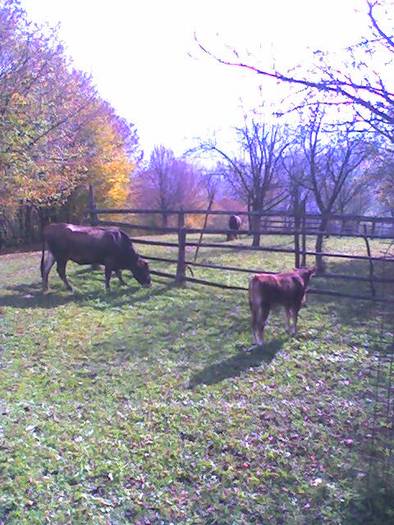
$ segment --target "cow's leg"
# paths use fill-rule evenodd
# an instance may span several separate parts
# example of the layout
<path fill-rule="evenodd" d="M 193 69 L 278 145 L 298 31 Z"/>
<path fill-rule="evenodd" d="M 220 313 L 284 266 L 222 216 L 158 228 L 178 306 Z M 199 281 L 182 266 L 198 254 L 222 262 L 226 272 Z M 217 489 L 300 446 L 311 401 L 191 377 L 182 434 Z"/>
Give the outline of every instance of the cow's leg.
<path fill-rule="evenodd" d="M 68 291 L 73 291 L 72 287 L 67 279 L 66 273 L 66 269 L 67 259 L 62 259 L 57 262 L 57 271 L 59 276 L 63 281 Z"/>
<path fill-rule="evenodd" d="M 48 280 L 50 271 L 55 262 L 55 258 L 52 253 L 51 251 L 47 250 L 44 255 L 41 267 L 42 279 L 42 285 L 43 291 L 44 293 L 48 291 Z"/>
<path fill-rule="evenodd" d="M 113 269 L 109 267 L 109 266 L 105 266 L 105 288 L 108 293 L 110 290 L 110 281 L 112 274 Z"/>
<path fill-rule="evenodd" d="M 116 270 L 115 273 L 121 285 L 126 286 L 127 286 L 127 283 L 123 280 L 121 270 Z"/>

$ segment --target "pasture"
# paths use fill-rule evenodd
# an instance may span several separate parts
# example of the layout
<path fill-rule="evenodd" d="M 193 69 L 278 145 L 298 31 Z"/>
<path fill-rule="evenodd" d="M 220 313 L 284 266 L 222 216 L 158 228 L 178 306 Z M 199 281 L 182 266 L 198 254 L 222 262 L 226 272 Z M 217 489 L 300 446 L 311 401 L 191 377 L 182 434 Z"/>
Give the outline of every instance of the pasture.
<path fill-rule="evenodd" d="M 69 263 L 68 274 L 77 291 L 70 295 L 53 269 L 50 278 L 50 295 L 40 295 L 39 253 L 0 256 L 0 523 L 11 524 L 222 524 L 328 524 L 385 523 L 394 518 L 385 499 L 374 508 L 366 505 L 365 477 L 368 424 L 373 409 L 371 378 L 375 345 L 381 334 L 380 306 L 370 303 L 313 295 L 300 313 L 298 336 L 292 338 L 285 333 L 282 312 L 271 313 L 266 332 L 266 348 L 244 352 L 251 346 L 250 317 L 246 293 L 193 285 L 178 289 L 170 282 L 157 277 L 151 289 L 143 289 L 125 272 L 130 287 L 121 287 L 114 278 L 110 295 L 104 292 L 103 273 Z M 292 255 L 200 249 L 199 261 L 277 271 L 293 267 Z M 196 277 L 247 287 L 247 274 L 195 268 Z M 335 251 L 365 254 L 363 240 L 329 238 L 326 243 Z M 329 269 L 339 273 L 368 274 L 368 262 L 329 261 Z M 322 282 L 316 278 L 311 286 L 368 293 L 368 283 Z M 170 249 L 135 245 L 137 250 L 146 255 L 172 256 Z M 372 252 L 378 256 L 389 247 L 386 241 L 372 241 Z M 292 239 L 270 237 L 269 245 L 288 246 Z M 151 264 L 156 269 L 171 271 L 165 264 Z M 389 343 L 393 335 L 386 326 L 384 336 Z"/>

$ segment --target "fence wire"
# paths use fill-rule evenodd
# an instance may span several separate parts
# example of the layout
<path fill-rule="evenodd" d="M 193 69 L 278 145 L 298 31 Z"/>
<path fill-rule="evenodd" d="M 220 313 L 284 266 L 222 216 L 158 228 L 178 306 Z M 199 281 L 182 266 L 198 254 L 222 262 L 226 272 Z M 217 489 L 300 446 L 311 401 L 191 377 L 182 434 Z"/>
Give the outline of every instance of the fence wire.
<path fill-rule="evenodd" d="M 386 515 L 383 519 L 386 524 L 388 518 L 394 524 L 394 455 L 393 451 L 394 441 L 394 311 L 391 305 L 380 305 L 377 309 L 377 317 L 379 321 L 379 332 L 372 346 L 372 363 L 369 375 L 371 383 L 370 393 L 372 405 L 372 413 L 367 422 L 366 432 L 364 438 L 366 489 L 366 499 L 367 507 L 373 520 L 379 519 L 380 508 L 391 509 L 391 518 Z M 394 289 L 385 287 L 383 295 L 392 297 Z M 386 262 L 383 275 L 387 275 L 391 269 Z"/>

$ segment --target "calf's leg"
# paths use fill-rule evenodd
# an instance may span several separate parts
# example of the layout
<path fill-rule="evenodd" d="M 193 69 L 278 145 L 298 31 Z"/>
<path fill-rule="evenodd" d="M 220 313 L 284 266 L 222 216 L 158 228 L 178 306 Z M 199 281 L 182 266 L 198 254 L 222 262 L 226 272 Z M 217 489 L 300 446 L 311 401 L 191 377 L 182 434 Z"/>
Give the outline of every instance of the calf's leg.
<path fill-rule="evenodd" d="M 261 307 L 258 305 L 251 305 L 252 323 L 252 327 L 253 343 L 256 344 L 260 344 L 259 340 L 260 340 L 258 333 L 258 324 L 260 316 L 260 311 Z"/>
<path fill-rule="evenodd" d="M 265 303 L 261 304 L 258 310 L 257 321 L 256 339 L 256 343 L 261 347 L 264 343 L 264 331 L 267 319 L 268 319 L 269 314 L 270 310 L 270 305 L 268 304 L 263 304 Z"/>
<path fill-rule="evenodd" d="M 264 343 L 264 332 L 265 326 L 270 310 L 270 306 L 267 304 L 261 304 L 259 305 L 253 305 L 255 306 L 252 311 L 252 325 L 253 337 L 254 343 L 262 347 Z"/>
<path fill-rule="evenodd" d="M 287 307 L 286 306 L 284 310 L 285 314 L 286 330 L 288 333 L 292 333 L 291 324 L 292 313 L 291 308 Z"/>
<path fill-rule="evenodd" d="M 296 335 L 297 332 L 297 328 L 298 314 L 300 307 L 298 306 L 296 306 L 291 308 L 291 314 L 293 321 L 293 326 L 291 331 L 292 335 Z"/>

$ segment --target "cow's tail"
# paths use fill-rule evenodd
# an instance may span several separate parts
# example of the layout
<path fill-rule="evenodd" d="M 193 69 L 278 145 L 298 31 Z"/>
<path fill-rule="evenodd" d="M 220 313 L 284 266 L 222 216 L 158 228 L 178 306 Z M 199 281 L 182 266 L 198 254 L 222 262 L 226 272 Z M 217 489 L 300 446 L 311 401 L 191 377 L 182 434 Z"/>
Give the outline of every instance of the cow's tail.
<path fill-rule="evenodd" d="M 42 238 L 42 254 L 40 268 L 42 280 L 44 278 L 44 274 L 45 258 L 45 239 L 43 235 Z"/>

